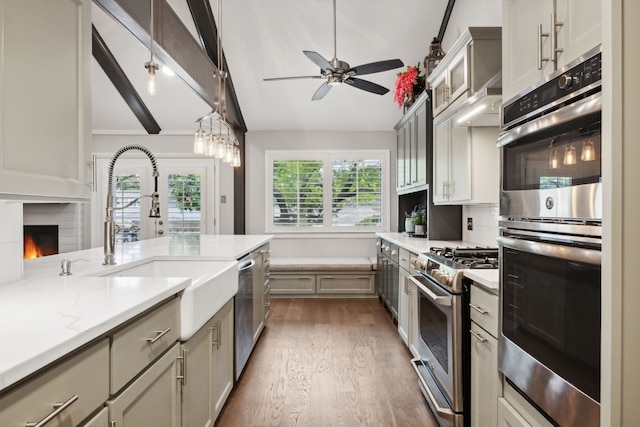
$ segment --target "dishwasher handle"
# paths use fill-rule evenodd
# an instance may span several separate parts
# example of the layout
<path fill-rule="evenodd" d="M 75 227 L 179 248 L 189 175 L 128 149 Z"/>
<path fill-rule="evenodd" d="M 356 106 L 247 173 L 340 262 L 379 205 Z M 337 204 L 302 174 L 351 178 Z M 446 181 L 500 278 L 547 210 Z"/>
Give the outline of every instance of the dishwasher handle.
<path fill-rule="evenodd" d="M 251 269 L 255 266 L 255 260 L 252 259 L 241 263 L 238 268 L 238 269 L 240 272 Z"/>

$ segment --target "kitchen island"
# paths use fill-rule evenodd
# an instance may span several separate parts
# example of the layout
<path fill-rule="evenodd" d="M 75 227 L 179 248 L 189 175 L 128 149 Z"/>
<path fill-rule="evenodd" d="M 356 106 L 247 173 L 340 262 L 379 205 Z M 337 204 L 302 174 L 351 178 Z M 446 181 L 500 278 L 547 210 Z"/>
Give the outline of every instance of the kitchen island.
<path fill-rule="evenodd" d="M 103 266 L 103 248 L 97 248 L 24 261 L 24 280 L 0 286 L 0 337 L 4 343 L 0 350 L 0 393 L 71 352 L 101 337 L 118 325 L 123 324 L 172 296 L 181 296 L 191 282 L 188 277 L 100 277 L 156 260 L 214 260 L 235 263 L 237 259 L 266 243 L 272 238 L 268 235 L 242 236 L 219 235 L 186 236 L 171 236 L 116 245 L 114 266 Z M 71 276 L 60 276 L 62 259 L 72 259 Z"/>

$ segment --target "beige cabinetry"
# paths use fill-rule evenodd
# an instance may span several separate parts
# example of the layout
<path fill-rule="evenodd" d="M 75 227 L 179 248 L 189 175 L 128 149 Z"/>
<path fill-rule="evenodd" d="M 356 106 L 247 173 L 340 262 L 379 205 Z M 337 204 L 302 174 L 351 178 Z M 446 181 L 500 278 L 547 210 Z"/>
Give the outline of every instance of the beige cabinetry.
<path fill-rule="evenodd" d="M 233 351 L 234 323 L 233 300 L 231 300 L 208 322 L 188 340 L 182 344 L 182 357 L 186 359 L 182 391 L 182 426 L 198 426 L 213 425 L 233 387 Z"/>
<path fill-rule="evenodd" d="M 109 408 L 105 407 L 101 410 L 82 427 L 109 427 L 109 414 L 108 409 Z"/>
<path fill-rule="evenodd" d="M 471 288 L 470 304 L 471 332 L 471 427 L 477 427 L 492 426 L 497 424 L 497 404 L 498 398 L 501 394 L 501 385 L 498 367 L 498 296 L 487 292 L 475 284 Z"/>
<path fill-rule="evenodd" d="M 410 280 L 410 276 L 416 272 L 412 270 L 411 261 L 416 255 L 403 248 L 399 248 L 399 275 L 398 319 L 398 331 L 404 343 L 409 347 L 411 342 L 412 326 L 415 324 L 411 322 L 412 315 L 411 294 L 415 293 L 415 289 Z"/>
<path fill-rule="evenodd" d="M 316 286 L 315 287 L 316 277 L 314 274 L 308 274 L 272 273 L 270 278 L 271 294 L 274 295 L 288 295 L 292 294 L 299 295 L 314 295 Z"/>
<path fill-rule="evenodd" d="M 107 338 L 59 362 L 0 397 L 0 426 L 28 426 L 46 422 L 47 427 L 77 426 L 91 414 L 104 404 L 109 395 L 109 348 Z"/>
<path fill-rule="evenodd" d="M 88 200 L 91 195 L 88 185 L 91 129 L 90 75 L 91 71 L 91 0 L 1 0 L 0 5 L 0 26 L 2 30 L 2 44 L 0 48 L 0 146 L 0 197 L 21 200 Z"/>
<path fill-rule="evenodd" d="M 430 101 L 426 92 L 419 97 L 400 122 L 395 126 L 397 139 L 397 179 L 396 188 L 398 193 L 404 193 L 424 188 L 427 184 L 427 138 L 428 102 Z"/>
<path fill-rule="evenodd" d="M 374 292 L 374 276 L 370 274 L 357 275 L 353 274 L 318 274 L 316 277 L 316 294 L 344 294 L 365 293 L 370 294 Z"/>
<path fill-rule="evenodd" d="M 552 424 L 539 412 L 522 396 L 505 381 L 504 388 L 504 397 L 498 398 L 498 421 L 496 425 L 499 427 L 552 427 Z"/>
<path fill-rule="evenodd" d="M 434 181 L 432 191 L 434 204 L 464 204 L 497 203 L 499 194 L 499 151 L 496 146 L 498 127 L 456 127 L 449 121 L 440 124 L 436 119 L 434 130 Z"/>
<path fill-rule="evenodd" d="M 527 0 L 503 0 L 503 99 L 507 101 L 546 76 L 601 43 L 602 38 L 601 9 L 601 0 L 587 0 L 579 2 L 568 0 L 545 0 L 532 2 Z"/>
<path fill-rule="evenodd" d="M 109 409 L 110 424 L 117 427 L 135 427 L 147 425 L 157 427 L 179 427 L 181 422 L 180 391 L 179 381 L 181 366 L 179 362 L 180 352 L 180 343 L 174 343 L 170 350 L 153 363 L 146 369 L 129 385 L 106 403 Z"/>

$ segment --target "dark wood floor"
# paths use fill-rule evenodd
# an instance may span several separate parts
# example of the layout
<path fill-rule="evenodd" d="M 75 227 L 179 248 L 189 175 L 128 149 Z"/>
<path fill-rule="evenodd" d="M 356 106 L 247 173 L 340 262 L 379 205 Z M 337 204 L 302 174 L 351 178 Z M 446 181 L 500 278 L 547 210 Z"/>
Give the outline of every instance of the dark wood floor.
<path fill-rule="evenodd" d="M 410 363 L 410 354 L 398 335 L 397 330 L 377 299 L 272 299 L 267 326 L 216 424 L 217 427 L 260 426 L 417 426 L 438 427 L 419 389 L 416 375 Z"/>

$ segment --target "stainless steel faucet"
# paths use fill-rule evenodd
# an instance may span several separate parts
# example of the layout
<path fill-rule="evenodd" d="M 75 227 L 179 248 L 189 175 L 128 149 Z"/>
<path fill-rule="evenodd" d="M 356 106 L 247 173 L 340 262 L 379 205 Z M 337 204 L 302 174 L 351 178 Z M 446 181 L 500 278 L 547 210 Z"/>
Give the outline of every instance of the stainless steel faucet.
<path fill-rule="evenodd" d="M 114 257 L 115 241 L 115 236 L 117 229 L 113 215 L 113 211 L 123 209 L 138 201 L 141 197 L 135 199 L 124 207 L 113 208 L 113 174 L 114 166 L 117 160 L 125 151 L 136 150 L 143 152 L 150 159 L 153 169 L 153 176 L 155 181 L 154 192 L 150 195 L 141 196 L 144 197 L 150 197 L 152 205 L 149 215 L 150 218 L 160 218 L 160 211 L 158 189 L 158 177 L 159 175 L 155 157 L 146 147 L 134 144 L 125 146 L 116 152 L 110 162 L 108 172 L 108 188 L 105 224 L 104 231 L 104 251 L 105 257 L 103 265 L 115 265 Z"/>

